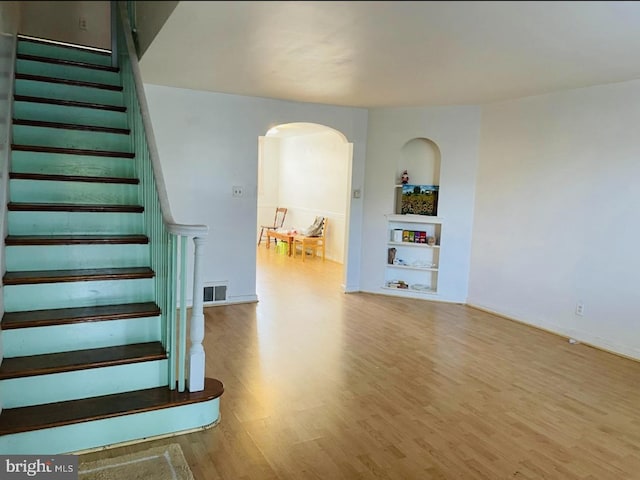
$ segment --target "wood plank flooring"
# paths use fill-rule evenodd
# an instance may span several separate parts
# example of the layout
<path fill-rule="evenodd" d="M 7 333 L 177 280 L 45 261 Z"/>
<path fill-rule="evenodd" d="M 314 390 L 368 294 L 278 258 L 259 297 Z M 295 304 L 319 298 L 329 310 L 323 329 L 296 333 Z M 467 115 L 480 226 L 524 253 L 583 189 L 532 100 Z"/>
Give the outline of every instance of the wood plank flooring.
<path fill-rule="evenodd" d="M 150 443 L 156 445 L 179 442 L 197 480 L 342 479 L 554 479 L 615 480 L 640 479 L 640 363 L 581 345 L 571 345 L 563 338 L 463 306 L 364 294 L 341 293 L 342 266 L 317 259 L 303 262 L 258 247 L 258 304 L 206 308 L 207 375 L 223 380 L 225 392 L 221 399 L 221 421 L 217 428 Z M 148 449 L 148 443 L 88 454 L 88 460 Z"/>

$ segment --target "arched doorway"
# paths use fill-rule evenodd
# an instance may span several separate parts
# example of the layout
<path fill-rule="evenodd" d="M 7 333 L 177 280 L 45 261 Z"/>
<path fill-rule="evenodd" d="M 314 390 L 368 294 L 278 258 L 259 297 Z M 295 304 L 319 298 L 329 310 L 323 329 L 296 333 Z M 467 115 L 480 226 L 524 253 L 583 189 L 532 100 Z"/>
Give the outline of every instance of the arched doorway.
<path fill-rule="evenodd" d="M 275 210 L 279 206 L 288 208 L 284 226 L 300 228 L 308 227 L 316 216 L 324 216 L 328 222 L 326 253 L 327 260 L 347 265 L 347 253 L 350 203 L 352 156 L 353 146 L 341 132 L 327 126 L 313 123 L 289 123 L 275 126 L 259 139 L 257 214 L 257 235 L 260 225 L 272 224 Z"/>

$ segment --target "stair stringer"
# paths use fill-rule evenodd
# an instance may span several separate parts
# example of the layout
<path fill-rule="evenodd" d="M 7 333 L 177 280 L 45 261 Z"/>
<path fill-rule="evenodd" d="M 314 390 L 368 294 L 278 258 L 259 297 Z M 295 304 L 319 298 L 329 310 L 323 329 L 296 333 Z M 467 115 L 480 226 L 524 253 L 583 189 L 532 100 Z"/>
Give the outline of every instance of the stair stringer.
<path fill-rule="evenodd" d="M 7 104 L 3 114 L 4 118 L 0 118 L 0 143 L 3 147 L 0 150 L 0 233 L 3 239 L 7 234 L 8 227 L 7 216 L 7 205 L 9 197 L 8 187 L 9 181 L 9 173 L 11 165 L 11 158 L 9 146 L 12 142 L 11 120 L 13 113 L 13 103 L 11 99 L 14 93 L 14 82 L 10 80 L 13 79 L 15 74 L 15 60 L 17 52 L 17 38 L 14 36 L 9 36 L 3 35 L 0 41 L 0 55 L 11 58 L 9 69 L 5 74 L 7 79 L 7 98 L 0 101 Z M 4 341 L 1 327 L 0 330 L 0 366 L 4 357 Z M 0 274 L 3 274 L 5 270 L 5 253 L 3 248 L 0 254 Z M 4 298 L 0 293 L 0 319 L 4 312 Z M 3 409 L 2 400 L 0 397 L 0 416 Z"/>

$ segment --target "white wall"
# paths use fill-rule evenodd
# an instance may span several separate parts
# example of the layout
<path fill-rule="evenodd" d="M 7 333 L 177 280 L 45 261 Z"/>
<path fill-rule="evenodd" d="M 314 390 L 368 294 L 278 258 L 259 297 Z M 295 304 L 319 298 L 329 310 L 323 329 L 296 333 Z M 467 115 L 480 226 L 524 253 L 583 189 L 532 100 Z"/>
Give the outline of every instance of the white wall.
<path fill-rule="evenodd" d="M 617 352 L 640 358 L 640 336 L 637 289 L 640 284 L 640 258 L 638 254 L 640 189 L 640 80 L 521 99 L 487 106 L 482 109 L 480 165 L 478 178 L 469 302 L 516 319 Z M 575 316 L 577 302 L 584 302 L 584 317 Z"/>
<path fill-rule="evenodd" d="M 274 220 L 275 210 L 279 206 L 280 168 L 280 147 L 282 139 L 278 137 L 265 136 L 259 138 L 259 142 L 258 193 L 258 202 L 257 234 L 259 235 L 261 225 L 272 225 Z M 287 224 L 287 218 L 285 218 L 285 224 Z"/>
<path fill-rule="evenodd" d="M 7 34 L 14 34 L 18 32 L 18 28 L 20 24 L 20 18 L 22 11 L 22 4 L 25 2 L 13 1 L 2 1 L 0 4 L 0 33 Z M 5 58 L 3 55 L 3 62 Z"/>
<path fill-rule="evenodd" d="M 461 302 L 466 302 L 469 269 L 474 192 L 476 177 L 480 121 L 480 108 L 471 106 L 467 107 L 381 108 L 369 110 L 369 121 L 365 191 L 365 206 L 361 268 L 362 290 L 383 294 L 384 272 L 387 256 L 387 225 L 385 215 L 394 212 L 394 185 L 396 181 L 398 159 L 406 142 L 414 138 L 427 138 L 434 142 L 440 150 L 441 156 L 438 216 L 443 218 L 440 260 L 438 279 L 438 300 Z"/>
<path fill-rule="evenodd" d="M 323 216 L 327 218 L 326 258 L 343 264 L 344 258 L 345 225 L 347 209 L 347 200 L 349 189 L 347 183 L 348 178 L 349 146 L 338 133 L 331 131 L 307 135 L 282 137 L 280 145 L 279 188 L 278 204 L 289 208 L 285 224 L 302 230 L 312 224 L 316 216 Z"/>
<path fill-rule="evenodd" d="M 20 33 L 27 35 L 107 49 L 111 49 L 110 30 L 110 1 L 26 1 L 21 3 L 22 12 L 21 16 Z M 79 30 L 79 20 L 81 16 L 87 20 L 87 30 Z"/>
<path fill-rule="evenodd" d="M 150 85 L 145 85 L 146 92 L 173 213 L 177 221 L 185 223 L 207 223 L 210 227 L 210 237 L 205 248 L 204 282 L 229 281 L 228 295 L 229 301 L 250 301 L 255 299 L 256 290 L 255 284 L 257 201 L 258 138 L 274 126 L 285 123 L 306 122 L 322 124 L 340 131 L 354 144 L 352 188 L 362 188 L 364 181 L 364 171 L 367 113 L 365 109 L 309 104 Z M 360 200 L 354 200 L 351 205 L 350 245 L 346 285 L 359 285 L 362 205 Z M 233 185 L 244 186 L 245 197 L 232 198 Z"/>

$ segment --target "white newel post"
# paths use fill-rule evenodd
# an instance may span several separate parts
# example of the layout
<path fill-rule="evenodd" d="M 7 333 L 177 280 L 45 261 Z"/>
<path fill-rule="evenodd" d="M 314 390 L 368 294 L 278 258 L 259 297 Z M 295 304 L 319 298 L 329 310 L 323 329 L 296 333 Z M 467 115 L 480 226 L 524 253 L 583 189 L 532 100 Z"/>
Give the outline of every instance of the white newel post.
<path fill-rule="evenodd" d="M 203 252 L 202 247 L 205 242 L 205 238 L 194 237 L 195 250 L 194 256 L 193 302 L 190 323 L 190 342 L 188 369 L 188 388 L 190 392 L 200 391 L 204 390 L 205 362 L 205 352 L 202 344 L 204 337 L 203 287 L 202 282 L 202 260 Z"/>

